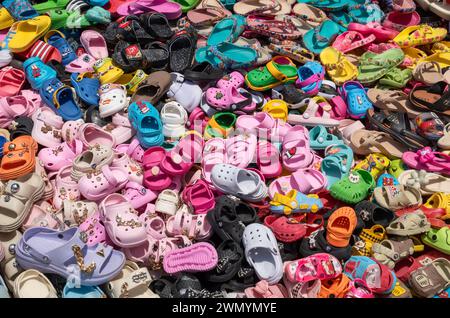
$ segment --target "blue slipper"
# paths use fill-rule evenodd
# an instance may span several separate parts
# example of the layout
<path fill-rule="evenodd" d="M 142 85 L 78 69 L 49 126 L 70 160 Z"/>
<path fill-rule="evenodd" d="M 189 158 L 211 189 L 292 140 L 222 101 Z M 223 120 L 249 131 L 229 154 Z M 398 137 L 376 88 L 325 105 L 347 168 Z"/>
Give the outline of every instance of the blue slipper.
<path fill-rule="evenodd" d="M 111 21 L 111 16 L 110 12 L 98 6 L 95 6 L 87 11 L 85 15 L 86 18 L 89 22 L 97 24 L 109 24 Z"/>
<path fill-rule="evenodd" d="M 57 77 L 57 72 L 51 67 L 45 64 L 40 58 L 36 57 L 32 57 L 24 61 L 23 66 L 27 79 L 31 86 L 35 89 L 40 89 L 45 81 L 52 79 Z"/>
<path fill-rule="evenodd" d="M 317 95 L 322 85 L 322 81 L 324 77 L 325 73 L 325 69 L 320 63 L 313 61 L 309 61 L 297 70 L 298 78 L 296 81 L 297 87 L 301 88 L 304 92 L 310 95 Z"/>
<path fill-rule="evenodd" d="M 64 66 L 68 64 L 77 58 L 77 56 L 71 46 L 65 38 L 65 36 L 60 32 L 55 30 L 53 34 L 47 39 L 47 43 L 51 45 L 57 49 L 60 53 L 62 58 L 62 65 L 65 65 Z"/>
<path fill-rule="evenodd" d="M 332 185 L 348 175 L 352 166 L 353 158 L 353 152 L 351 148 L 343 144 L 338 145 L 334 145 L 327 148 L 325 152 L 325 157 L 321 163 L 321 171 L 325 176 L 328 182 L 327 189 L 329 189 Z"/>
<path fill-rule="evenodd" d="M 0 276 L 0 299 L 9 298 L 11 298 L 9 294 L 8 289 L 1 275 Z"/>
<path fill-rule="evenodd" d="M 245 47 L 226 42 L 225 42 L 215 46 L 208 46 L 197 49 L 195 56 L 197 63 L 208 62 L 217 68 L 226 69 L 238 69 L 253 66 L 257 59 L 257 54 L 255 50 L 249 47 Z"/>
<path fill-rule="evenodd" d="M 315 28 L 310 30 L 304 35 L 303 40 L 305 47 L 310 51 L 316 54 L 320 54 L 322 50 L 331 45 L 334 40 L 340 31 L 339 25 L 337 23 L 330 20 L 326 20 Z"/>
<path fill-rule="evenodd" d="M 106 4 L 110 2 L 110 0 L 88 0 L 86 1 L 89 5 L 93 6 L 97 6 L 102 7 L 106 5 Z"/>
<path fill-rule="evenodd" d="M 310 147 L 315 150 L 322 150 L 332 145 L 340 145 L 344 142 L 335 135 L 328 133 L 328 132 L 324 126 L 320 125 L 313 127 L 309 132 L 310 142 Z"/>
<path fill-rule="evenodd" d="M 163 144 L 164 140 L 162 129 L 162 124 L 158 110 L 149 102 L 144 101 L 142 102 L 135 102 L 130 105 L 128 109 L 128 115 L 131 125 L 135 129 L 137 133 L 137 137 L 140 143 L 144 148 L 148 148 L 154 146 L 159 146 Z"/>
<path fill-rule="evenodd" d="M 75 73 L 71 73 L 71 83 L 75 90 L 78 97 L 84 102 L 89 105 L 98 105 L 99 101 L 99 97 L 98 90 L 100 86 L 100 82 L 97 78 L 93 77 L 93 73 L 81 73 L 83 74 Z"/>
<path fill-rule="evenodd" d="M 356 22 L 362 24 L 366 24 L 372 22 L 376 22 L 380 23 L 383 19 L 385 15 L 384 13 L 377 4 L 369 3 L 371 4 L 359 4 L 352 6 L 348 6 L 348 13 L 351 18 Z"/>
<path fill-rule="evenodd" d="M 80 109 L 76 103 L 74 98 L 74 94 L 72 88 L 68 86 L 63 84 L 59 79 L 55 78 L 44 82 L 40 90 L 40 94 L 44 102 L 66 121 L 79 119 L 82 117 L 82 113 Z"/>
<path fill-rule="evenodd" d="M 353 20 L 346 12 L 342 11 L 337 11 L 329 14 L 330 19 L 335 22 L 339 25 L 340 33 L 342 33 L 348 30 L 348 26 Z"/>
<path fill-rule="evenodd" d="M 364 118 L 368 110 L 373 108 L 372 103 L 368 99 L 366 92 L 363 86 L 358 82 L 354 81 L 350 81 L 345 83 L 338 90 L 341 96 L 346 102 L 348 107 L 348 112 L 351 117 L 357 119 Z"/>
<path fill-rule="evenodd" d="M 397 179 L 392 175 L 388 173 L 382 173 L 378 178 L 377 183 L 377 187 L 390 186 L 395 185 L 399 185 L 399 183 Z"/>
<path fill-rule="evenodd" d="M 6 0 L 2 2 L 3 7 L 5 7 L 10 14 L 14 19 L 15 20 L 26 20 L 39 16 L 39 13 L 36 11 L 28 0 Z"/>
<path fill-rule="evenodd" d="M 216 24 L 212 30 L 207 40 L 207 45 L 217 45 L 224 42 L 234 42 L 245 29 L 246 21 L 245 17 L 236 14 L 229 17 L 223 19 Z"/>
<path fill-rule="evenodd" d="M 106 298 L 106 296 L 102 290 L 97 286 L 81 286 L 78 288 L 73 287 L 69 287 L 69 284 L 66 284 L 63 289 L 62 298 Z"/>

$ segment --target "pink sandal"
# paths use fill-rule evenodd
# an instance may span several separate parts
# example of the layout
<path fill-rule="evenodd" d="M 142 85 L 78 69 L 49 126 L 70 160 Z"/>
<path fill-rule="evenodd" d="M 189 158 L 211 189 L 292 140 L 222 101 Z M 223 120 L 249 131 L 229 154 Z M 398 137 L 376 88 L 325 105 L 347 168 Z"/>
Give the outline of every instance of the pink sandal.
<path fill-rule="evenodd" d="M 120 5 L 117 9 L 117 14 L 124 16 L 140 14 L 148 12 L 156 12 L 164 14 L 169 20 L 173 20 L 179 18 L 182 13 L 181 5 L 175 2 L 164 0 L 142 0 L 138 1 L 132 0 Z"/>
<path fill-rule="evenodd" d="M 289 298 L 288 293 L 286 289 L 282 284 L 271 285 L 270 286 L 266 280 L 261 280 L 253 287 L 246 288 L 244 291 L 247 298 Z"/>
<path fill-rule="evenodd" d="M 355 31 L 359 32 L 365 36 L 370 36 L 371 34 L 375 35 L 378 42 L 388 42 L 394 38 L 398 33 L 398 31 L 390 29 L 384 27 L 380 24 L 376 22 L 371 22 L 366 24 L 362 24 L 351 22 L 348 26 L 348 31 Z"/>
<path fill-rule="evenodd" d="M 46 107 L 42 107 L 37 110 L 32 116 L 33 122 L 32 137 L 42 146 L 51 148 L 56 147 L 60 145 L 62 141 L 62 136 L 61 129 L 64 123 L 61 117 L 55 114 L 50 108 Z"/>
<path fill-rule="evenodd" d="M 215 197 L 209 186 L 205 180 L 199 180 L 191 184 L 186 185 L 182 193 L 182 197 L 184 202 L 189 205 L 192 210 L 194 214 L 205 214 L 209 211 L 213 209 L 215 205 Z"/>
<path fill-rule="evenodd" d="M 96 31 L 92 30 L 86 30 L 81 33 L 80 40 L 81 43 L 85 49 L 87 53 L 97 60 L 108 57 L 108 52 L 106 42 L 104 38 L 101 34 Z"/>
<path fill-rule="evenodd" d="M 80 232 L 87 238 L 86 244 L 89 246 L 94 246 L 100 243 L 104 243 L 107 239 L 105 227 L 101 224 L 100 219 L 100 215 L 98 211 L 96 213 L 86 219 L 79 227 Z"/>
<path fill-rule="evenodd" d="M 303 168 L 309 167 L 313 161 L 314 157 L 311 151 L 309 141 L 309 131 L 304 127 L 299 125 L 293 127 L 289 129 L 283 140 L 282 147 L 282 156 L 283 166 L 290 171 L 294 171 Z"/>
<path fill-rule="evenodd" d="M 172 181 L 168 174 L 166 173 L 160 168 L 162 160 L 166 157 L 166 150 L 161 147 L 151 147 L 145 151 L 143 158 L 144 178 L 143 183 L 148 189 L 157 191 L 165 189 L 170 185 Z"/>
<path fill-rule="evenodd" d="M 145 212 L 139 216 L 140 220 L 144 223 L 146 230 L 147 236 L 152 239 L 155 240 L 159 240 L 167 237 L 166 232 L 166 224 L 164 220 L 155 213 L 150 213 L 147 211 Z"/>
<path fill-rule="evenodd" d="M 245 78 L 244 77 L 241 73 L 237 71 L 234 71 L 229 74 L 226 75 L 219 80 L 217 82 L 217 88 L 228 89 L 229 87 L 233 87 L 237 89 L 243 86 L 245 82 Z"/>
<path fill-rule="evenodd" d="M 42 149 L 38 154 L 39 159 L 43 164 L 46 169 L 50 171 L 58 171 L 62 167 L 72 164 L 76 156 L 82 152 L 83 148 L 83 144 L 79 140 L 75 140 L 69 143 L 65 142 L 55 147 Z"/>
<path fill-rule="evenodd" d="M 176 215 L 170 217 L 167 221 L 166 228 L 167 233 L 171 236 L 180 235 L 185 234 L 189 239 L 198 241 L 205 240 L 209 238 L 212 234 L 212 229 L 210 225 L 206 219 L 206 214 L 198 215 L 193 215 L 190 213 L 181 209 L 174 214 Z"/>
<path fill-rule="evenodd" d="M 356 31 L 346 31 L 338 36 L 333 43 L 332 47 L 343 53 L 346 53 L 353 50 L 358 48 L 369 44 L 376 40 L 376 36 L 372 34 L 365 37 L 360 33 Z"/>
<path fill-rule="evenodd" d="M 78 136 L 81 141 L 82 141 L 86 148 L 94 147 L 97 145 L 101 145 L 109 147 L 114 148 L 116 142 L 114 136 L 108 132 L 102 129 L 95 124 L 91 123 L 87 123 L 80 126 Z"/>
<path fill-rule="evenodd" d="M 84 119 L 80 119 L 76 121 L 69 121 L 65 122 L 61 130 L 62 138 L 64 141 L 69 142 L 73 141 L 74 139 L 78 139 L 79 132 L 80 128 L 84 123 Z"/>
<path fill-rule="evenodd" d="M 120 112 L 112 116 L 112 121 L 108 124 L 101 128 L 111 134 L 114 137 L 116 144 L 121 144 L 131 139 L 136 133 L 134 129 L 133 129 L 126 113 Z"/>
<path fill-rule="evenodd" d="M 87 150 L 83 152 L 76 156 L 72 162 L 72 170 L 71 175 L 74 180 L 78 181 L 85 175 L 94 171 L 102 168 L 103 166 L 108 165 L 113 161 L 114 154 L 111 148 L 106 146 L 102 146 L 98 145 Z"/>
<path fill-rule="evenodd" d="M 138 140 L 134 138 L 131 142 L 130 144 L 120 144 L 116 146 L 115 150 L 119 153 L 124 153 L 128 155 L 131 158 L 139 163 L 142 163 L 143 158 L 145 150 L 141 147 Z"/>
<path fill-rule="evenodd" d="M 207 271 L 215 267 L 218 262 L 218 255 L 216 249 L 209 243 L 202 242 L 200 243 L 196 243 L 184 248 L 173 250 L 165 254 L 163 261 L 163 267 L 165 272 L 169 274 L 174 274 L 180 272 L 200 272 Z"/>
<path fill-rule="evenodd" d="M 80 192 L 86 199 L 94 201 L 99 201 L 105 198 L 109 195 L 114 193 L 120 190 L 125 186 L 128 181 L 128 176 L 126 172 L 119 168 L 111 167 L 105 165 L 98 171 L 84 175 L 78 182 Z"/>
<path fill-rule="evenodd" d="M 144 183 L 143 182 L 143 172 L 141 166 L 126 154 L 119 153 L 115 155 L 115 159 L 112 161 L 111 166 L 113 168 L 118 168 L 127 173 L 128 175 L 128 179 L 133 182 L 140 184 Z"/>
<path fill-rule="evenodd" d="M 287 262 L 285 264 L 285 271 L 286 276 L 290 281 L 303 283 L 318 279 L 322 280 L 333 279 L 342 274 L 342 266 L 338 259 L 330 254 L 324 253 L 318 253 L 295 261 Z"/>
<path fill-rule="evenodd" d="M 239 134 L 239 132 L 236 136 L 230 137 L 225 140 L 226 158 L 226 163 L 231 164 L 237 167 L 241 168 L 245 168 L 251 163 L 253 163 L 253 160 L 256 153 L 257 143 L 257 139 L 256 135 L 252 134 Z"/>
<path fill-rule="evenodd" d="M 212 138 L 206 142 L 203 151 L 201 166 L 202 166 L 202 174 L 205 181 L 211 184 L 211 171 L 215 164 L 226 163 L 226 159 L 225 140 L 222 138 Z"/>
<path fill-rule="evenodd" d="M 204 142 L 203 138 L 196 134 L 192 133 L 187 135 L 181 139 L 175 147 L 170 151 L 166 155 L 161 162 L 161 169 L 166 173 L 173 176 L 178 176 L 183 175 L 192 168 L 192 166 L 200 160 L 202 153 Z"/>
<path fill-rule="evenodd" d="M 31 91 L 27 90 L 23 90 L 20 95 L 9 97 L 0 97 L 0 128 L 8 128 L 12 121 L 17 117 L 21 116 L 30 117 L 41 105 L 41 101 L 40 96 L 37 100 L 33 98 L 35 94 Z"/>
<path fill-rule="evenodd" d="M 227 110 L 247 112 L 254 110 L 256 108 L 256 104 L 253 100 L 253 98 L 251 94 L 245 91 L 241 91 L 237 89 L 233 86 L 229 86 L 228 88 L 215 88 L 213 87 L 208 89 L 205 94 L 207 103 L 217 109 L 222 110 Z"/>
<path fill-rule="evenodd" d="M 272 178 L 280 176 L 282 171 L 282 167 L 280 159 L 280 153 L 276 147 L 271 143 L 263 140 L 258 142 L 256 150 L 257 159 L 256 161 L 259 171 L 263 174 L 265 178 Z"/>
<path fill-rule="evenodd" d="M 66 200 L 78 201 L 80 198 L 80 193 L 78 185 L 71 177 L 71 171 L 72 167 L 70 165 L 61 168 L 56 175 L 54 183 L 54 187 L 55 191 L 53 199 L 53 205 L 56 209 L 60 209 L 63 205 L 63 201 Z"/>
<path fill-rule="evenodd" d="M 141 245 L 147 240 L 147 236 L 145 227 L 142 221 L 140 221 L 136 212 L 126 198 L 119 194 L 114 193 L 106 197 L 100 205 L 100 216 L 104 224 L 109 237 L 115 245 L 127 248 Z"/>
<path fill-rule="evenodd" d="M 429 172 L 438 172 L 446 175 L 450 175 L 450 156 L 440 152 L 434 152 L 430 147 L 426 147 L 416 152 L 412 152 L 410 151 L 403 153 L 402 159 L 405 164 L 414 169 L 419 170 L 425 170 Z"/>
<path fill-rule="evenodd" d="M 387 28 L 395 30 L 400 32 L 406 28 L 406 27 L 418 25 L 420 24 L 420 15 L 415 11 L 408 13 L 401 13 L 397 11 L 393 11 L 388 14 L 383 22 L 383 26 Z"/>
<path fill-rule="evenodd" d="M 7 66 L 0 69 L 0 97 L 5 97 L 17 95 L 20 91 L 25 82 L 25 73 L 21 70 L 14 68 L 10 66 Z"/>
<path fill-rule="evenodd" d="M 96 61 L 96 59 L 90 55 L 85 53 L 81 55 L 76 59 L 65 66 L 65 70 L 70 73 L 79 73 L 94 72 L 94 68 L 93 67 Z"/>
<path fill-rule="evenodd" d="M 271 115 L 265 112 L 258 112 L 252 115 L 242 115 L 237 118 L 236 123 L 236 129 L 240 129 L 242 131 L 255 134 L 259 137 L 264 137 L 267 139 L 272 130 L 275 125 L 275 121 Z"/>
<path fill-rule="evenodd" d="M 126 185 L 122 192 L 124 196 L 131 204 L 134 209 L 138 209 L 144 206 L 153 201 L 157 198 L 157 194 L 152 191 L 147 189 L 139 183 L 129 181 Z"/>

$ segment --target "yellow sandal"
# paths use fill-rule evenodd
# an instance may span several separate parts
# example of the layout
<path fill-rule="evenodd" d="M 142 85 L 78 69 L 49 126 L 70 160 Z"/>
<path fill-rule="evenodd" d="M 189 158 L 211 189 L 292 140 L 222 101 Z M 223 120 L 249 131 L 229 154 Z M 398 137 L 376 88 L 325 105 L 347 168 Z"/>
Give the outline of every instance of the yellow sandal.
<path fill-rule="evenodd" d="M 401 47 L 413 47 L 437 42 L 441 41 L 445 38 L 447 34 L 447 30 L 444 28 L 433 28 L 425 24 L 420 25 L 412 26 L 406 28 L 397 35 L 393 40 L 393 41 Z"/>
<path fill-rule="evenodd" d="M 262 111 L 267 113 L 271 115 L 274 119 L 280 119 L 284 121 L 288 120 L 287 119 L 288 113 L 288 106 L 286 102 L 280 99 L 273 99 L 266 103 L 262 109 Z"/>
<path fill-rule="evenodd" d="M 332 47 L 326 47 L 320 54 L 320 59 L 323 65 L 325 66 L 327 73 L 337 85 L 341 85 L 356 78 L 358 74 L 357 67 L 350 62 L 343 54 Z"/>

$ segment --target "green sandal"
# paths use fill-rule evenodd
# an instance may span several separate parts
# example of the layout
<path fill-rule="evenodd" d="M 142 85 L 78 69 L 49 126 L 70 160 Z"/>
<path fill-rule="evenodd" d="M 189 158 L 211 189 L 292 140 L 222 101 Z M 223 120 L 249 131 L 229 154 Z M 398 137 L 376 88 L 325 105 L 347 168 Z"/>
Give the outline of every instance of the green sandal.
<path fill-rule="evenodd" d="M 71 0 L 49 0 L 49 1 L 42 3 L 40 3 L 33 5 L 33 8 L 41 14 L 47 12 L 51 10 L 62 10 L 66 8 L 68 4 Z"/>
<path fill-rule="evenodd" d="M 234 113 L 228 112 L 220 112 L 213 115 L 205 129 L 205 139 L 218 138 L 225 138 L 233 131 L 236 121 L 237 117 Z"/>
<path fill-rule="evenodd" d="M 375 186 L 375 182 L 373 176 L 368 172 L 364 170 L 357 170 L 353 171 L 346 177 L 333 184 L 330 188 L 330 193 L 332 197 L 346 203 L 353 204 L 359 203 L 367 197 L 371 192 Z"/>
<path fill-rule="evenodd" d="M 48 13 L 51 19 L 52 23 L 51 27 L 56 30 L 58 29 L 65 28 L 67 23 L 67 20 L 69 16 L 69 12 L 65 10 L 61 10 L 57 9 L 56 10 L 52 10 L 48 11 Z"/>
<path fill-rule="evenodd" d="M 77 29 L 88 27 L 94 25 L 94 23 L 92 23 L 87 19 L 85 14 L 81 14 L 81 12 L 80 11 L 71 12 L 67 19 L 66 23 L 66 27 L 68 28 Z"/>
<path fill-rule="evenodd" d="M 403 69 L 403 70 L 396 67 L 391 69 L 390 69 L 384 77 L 379 80 L 379 84 L 389 88 L 401 88 L 405 87 L 408 82 L 412 77 L 412 70 L 410 69 Z"/>
<path fill-rule="evenodd" d="M 446 227 L 441 227 L 443 228 L 437 229 L 431 228 L 427 233 L 423 234 L 421 238 L 423 243 L 445 254 L 450 255 L 450 228 Z"/>
<path fill-rule="evenodd" d="M 184 13 L 185 13 L 191 10 L 195 7 L 196 7 L 200 0 L 174 0 L 174 2 L 176 2 L 181 5 L 182 11 Z"/>
<path fill-rule="evenodd" d="M 397 66 L 403 62 L 404 58 L 404 54 L 401 49 L 393 48 L 395 49 L 390 49 L 380 54 L 369 52 L 364 53 L 361 57 L 359 66 L 358 67 L 358 73 L 357 80 L 363 83 L 371 83 L 381 78 L 387 74 L 389 70 Z"/>
<path fill-rule="evenodd" d="M 248 87 L 253 90 L 258 91 L 264 91 L 285 83 L 293 83 L 297 78 L 297 68 L 293 62 L 288 57 L 282 56 L 276 56 L 264 67 L 257 68 L 249 72 L 245 77 L 245 81 Z"/>

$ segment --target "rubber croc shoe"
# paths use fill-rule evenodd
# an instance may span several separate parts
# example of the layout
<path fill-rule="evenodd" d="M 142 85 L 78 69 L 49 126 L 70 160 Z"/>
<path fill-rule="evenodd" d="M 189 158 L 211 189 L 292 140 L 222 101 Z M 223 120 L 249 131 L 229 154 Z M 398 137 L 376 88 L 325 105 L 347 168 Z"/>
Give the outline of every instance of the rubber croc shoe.
<path fill-rule="evenodd" d="M 422 242 L 427 245 L 445 254 L 450 255 L 450 228 L 448 227 L 443 227 L 439 229 L 431 229 L 426 233 L 421 236 Z"/>
<path fill-rule="evenodd" d="M 104 292 L 97 286 L 87 286 L 71 287 L 69 283 L 67 283 L 64 287 L 62 295 L 62 298 L 78 298 L 76 299 L 85 298 L 106 298 L 106 296 Z"/>
<path fill-rule="evenodd" d="M 76 92 L 76 94 L 82 101 L 88 105 L 98 105 L 99 99 L 98 89 L 100 88 L 100 81 L 95 77 L 93 73 L 71 73 L 71 83 Z"/>
<path fill-rule="evenodd" d="M 16 32 L 12 39 L 8 42 L 8 49 L 12 52 L 17 53 L 25 51 L 34 44 L 34 42 L 47 32 L 49 30 L 51 23 L 50 17 L 46 16 L 40 16 L 31 19 L 19 22 L 16 27 Z"/>
<path fill-rule="evenodd" d="M 225 138 L 233 131 L 237 118 L 236 114 L 229 112 L 219 112 L 214 114 L 210 120 L 209 120 L 204 133 L 206 139 L 209 139 L 217 137 L 221 138 Z"/>
<path fill-rule="evenodd" d="M 132 103 L 128 109 L 128 115 L 130 122 L 132 126 L 137 132 L 137 136 L 141 144 L 146 148 L 154 146 L 158 146 L 162 144 L 164 140 L 163 130 L 163 126 L 161 121 L 159 112 L 156 109 L 151 103 L 143 101 L 143 102 Z"/>
<path fill-rule="evenodd" d="M 309 31 L 304 35 L 303 40 L 304 44 L 307 49 L 315 54 L 320 54 L 326 47 L 330 46 L 340 32 L 338 24 L 330 20 L 326 20 L 319 25 L 315 28 Z"/>
<path fill-rule="evenodd" d="M 374 179 L 378 179 L 378 178 L 385 170 L 390 164 L 390 160 L 385 156 L 381 154 L 372 154 L 370 155 L 369 155 L 363 160 L 356 165 L 354 169 L 357 170 L 359 169 L 368 171 L 372 175 Z"/>
<path fill-rule="evenodd" d="M 40 89 L 40 93 L 43 100 L 53 111 L 62 117 L 65 121 L 72 120 L 76 120 L 82 118 L 82 113 L 80 109 L 75 100 L 74 92 L 72 88 L 64 84 L 56 78 L 55 78 L 45 81 Z"/>
<path fill-rule="evenodd" d="M 339 247 L 345 247 L 349 245 L 351 237 L 357 225 L 357 217 L 355 212 L 353 208 L 349 207 L 341 207 L 334 211 L 328 219 L 326 229 L 327 229 L 326 238 L 329 243 L 334 246 Z"/>
<path fill-rule="evenodd" d="M 67 270 L 67 266 L 72 266 L 80 271 L 80 281 L 81 285 L 90 286 L 98 286 L 111 280 L 119 274 L 125 262 L 125 257 L 123 253 L 114 249 L 106 244 L 98 244 L 91 246 L 86 246 L 87 235 L 82 233 L 76 227 L 63 231 L 54 230 L 41 227 L 34 227 L 25 231 L 23 236 L 16 246 L 16 259 L 22 268 L 26 269 L 31 268 L 36 269 L 43 273 L 50 273 L 57 274 L 68 279 L 71 275 Z M 72 251 L 67 259 L 62 256 L 61 251 Z M 40 255 L 49 255 L 43 260 L 32 256 L 37 254 Z M 43 245 L 47 248 L 43 251 Z"/>
<path fill-rule="evenodd" d="M 321 125 L 318 125 L 310 130 L 309 132 L 310 144 L 311 148 L 315 150 L 322 150 L 332 145 L 337 145 L 345 143 L 335 135 L 328 133 L 325 127 Z"/>
<path fill-rule="evenodd" d="M 317 195 L 313 194 L 306 195 L 300 192 L 295 190 L 291 190 L 285 195 L 276 192 L 270 204 L 271 204 L 270 210 L 273 213 L 288 215 L 295 213 L 304 213 L 306 212 L 315 213 L 324 207 L 322 202 Z"/>
<path fill-rule="evenodd" d="M 0 93 L 0 97 L 9 97 L 13 96 L 18 95 L 23 86 L 25 82 L 25 73 L 21 70 L 14 68 L 10 66 L 7 66 L 0 69 L 0 87 L 1 85 Z"/>
<path fill-rule="evenodd" d="M 33 172 L 35 167 L 38 144 L 31 136 L 20 136 L 4 144 L 3 151 L 4 155 L 1 161 L 0 168 L 0 180 L 10 180 L 18 178 Z"/>
<path fill-rule="evenodd" d="M 65 67 L 66 72 L 72 73 L 76 73 L 93 72 L 94 70 L 94 64 L 98 63 L 93 57 L 88 54 L 84 53 L 76 58 L 76 59 L 67 64 Z"/>
<path fill-rule="evenodd" d="M 105 59 L 98 60 L 93 66 L 94 69 L 102 85 L 104 84 L 113 83 L 119 79 L 124 73 L 125 72 L 121 69 L 113 65 L 112 60 L 111 58 L 103 58 Z"/>
<path fill-rule="evenodd" d="M 29 1 L 27 0 L 6 0 L 2 2 L 2 6 L 8 10 L 8 11 L 14 19 L 19 21 L 31 19 L 37 17 L 39 14 L 33 7 Z"/>
<path fill-rule="evenodd" d="M 350 147 L 343 144 L 339 145 L 333 145 L 326 148 L 325 152 L 325 156 L 321 163 L 320 170 L 323 173 L 327 180 L 327 188 L 330 188 L 332 185 L 348 175 L 352 166 L 353 160 L 353 152 Z"/>
<path fill-rule="evenodd" d="M 80 40 L 87 53 L 93 57 L 97 60 L 109 57 L 108 56 L 108 52 L 106 42 L 103 36 L 99 32 L 92 30 L 86 30 L 81 33 Z"/>
<path fill-rule="evenodd" d="M 299 251 L 300 256 L 303 258 L 320 253 L 326 253 L 336 257 L 340 262 L 348 260 L 351 256 L 352 249 L 350 245 L 342 248 L 336 247 L 330 244 L 326 239 L 326 229 L 320 229 L 311 233 L 307 238 L 302 240 L 300 244 Z"/>
<path fill-rule="evenodd" d="M 33 57 L 26 60 L 23 64 L 23 68 L 24 68 L 27 79 L 31 86 L 35 89 L 40 89 L 46 81 L 56 78 L 57 74 L 55 70 L 49 66 L 45 64 L 42 60 L 37 57 Z"/>
<path fill-rule="evenodd" d="M 357 119 L 364 118 L 366 114 L 369 109 L 373 109 L 373 105 L 369 100 L 367 96 L 366 92 L 363 86 L 358 82 L 354 81 L 350 81 L 345 83 L 338 90 L 343 99 L 347 102 L 348 108 L 348 112 L 351 117 Z"/>
<path fill-rule="evenodd" d="M 346 203 L 353 204 L 358 203 L 366 198 L 371 192 L 375 186 L 375 182 L 373 176 L 368 172 L 364 170 L 356 170 L 351 172 L 348 176 L 340 180 L 333 184 L 330 188 L 330 192 L 331 196 Z"/>
<path fill-rule="evenodd" d="M 125 109 L 128 105 L 127 92 L 125 86 L 118 84 L 105 84 L 99 87 L 99 92 L 100 98 L 99 103 L 99 107 L 100 117 L 103 118 L 109 117 Z"/>
<path fill-rule="evenodd" d="M 297 72 L 297 68 L 293 62 L 289 58 L 282 56 L 276 56 L 268 63 L 262 68 L 255 69 L 247 73 L 245 77 L 245 82 L 248 87 L 253 90 L 258 91 L 263 91 L 268 90 L 281 84 L 288 83 L 293 83 L 298 77 Z"/>
<path fill-rule="evenodd" d="M 310 95 L 316 95 L 320 89 L 325 74 L 325 70 L 321 64 L 317 62 L 308 62 L 300 67 L 297 72 L 298 74 L 298 78 L 296 81 L 296 85 L 306 93 Z"/>

